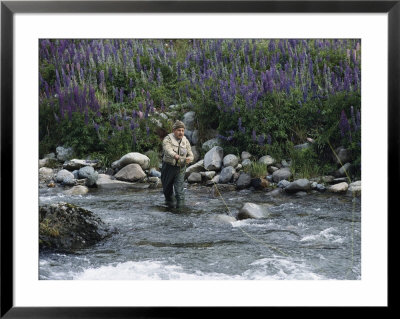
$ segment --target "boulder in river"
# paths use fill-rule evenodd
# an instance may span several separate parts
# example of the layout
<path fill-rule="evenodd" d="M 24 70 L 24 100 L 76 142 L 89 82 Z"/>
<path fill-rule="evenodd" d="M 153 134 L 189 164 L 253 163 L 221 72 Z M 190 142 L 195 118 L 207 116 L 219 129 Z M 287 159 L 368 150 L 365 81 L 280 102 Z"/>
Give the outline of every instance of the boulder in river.
<path fill-rule="evenodd" d="M 67 195 L 83 195 L 88 193 L 89 191 L 88 187 L 80 185 L 79 185 L 72 187 L 72 188 L 65 191 L 63 193 Z"/>
<path fill-rule="evenodd" d="M 239 220 L 251 218 L 255 219 L 259 219 L 268 217 L 269 214 L 268 209 L 269 205 L 260 205 L 252 203 L 245 203 L 239 211 L 237 218 Z"/>
<path fill-rule="evenodd" d="M 130 164 L 124 167 L 115 174 L 115 178 L 122 181 L 133 182 L 139 181 L 145 179 L 146 175 L 139 164 Z"/>
<path fill-rule="evenodd" d="M 145 189 L 150 187 L 150 185 L 149 184 L 141 183 L 134 183 L 117 180 L 113 177 L 109 175 L 105 174 L 99 174 L 98 180 L 96 182 L 97 188 L 100 189 L 106 190 L 123 189 Z"/>
<path fill-rule="evenodd" d="M 286 192 L 291 193 L 293 193 L 301 191 L 309 191 L 311 188 L 311 182 L 307 179 L 299 179 L 292 182 L 284 188 Z"/>
<path fill-rule="evenodd" d="M 39 169 L 39 181 L 46 183 L 51 181 L 53 178 L 54 173 L 53 169 L 45 167 L 43 167 Z"/>
<path fill-rule="evenodd" d="M 347 191 L 349 186 L 348 183 L 344 182 L 336 184 L 335 184 L 331 186 L 328 188 L 329 192 L 336 193 L 343 193 Z"/>
<path fill-rule="evenodd" d="M 63 183 L 65 179 L 66 180 L 74 179 L 74 175 L 69 171 L 65 169 L 61 169 L 57 174 L 55 180 L 59 183 Z"/>
<path fill-rule="evenodd" d="M 39 249 L 42 250 L 48 249 L 70 253 L 90 246 L 111 235 L 114 231 L 92 212 L 77 206 L 67 203 L 62 202 L 55 204 L 39 206 Z"/>

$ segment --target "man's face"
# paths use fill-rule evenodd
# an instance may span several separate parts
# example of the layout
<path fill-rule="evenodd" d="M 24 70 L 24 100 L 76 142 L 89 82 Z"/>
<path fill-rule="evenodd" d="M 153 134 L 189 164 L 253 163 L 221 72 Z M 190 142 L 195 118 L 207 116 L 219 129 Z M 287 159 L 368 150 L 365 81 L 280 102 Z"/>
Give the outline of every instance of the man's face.
<path fill-rule="evenodd" d="M 178 128 L 173 131 L 174 135 L 177 139 L 182 139 L 184 135 L 184 128 Z"/>

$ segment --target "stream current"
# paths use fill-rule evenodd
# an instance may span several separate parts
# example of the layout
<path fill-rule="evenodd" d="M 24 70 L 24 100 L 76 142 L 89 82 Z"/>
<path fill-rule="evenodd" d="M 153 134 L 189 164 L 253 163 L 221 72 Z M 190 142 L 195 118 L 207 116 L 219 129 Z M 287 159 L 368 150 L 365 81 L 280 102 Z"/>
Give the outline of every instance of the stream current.
<path fill-rule="evenodd" d="M 117 233 L 89 248 L 80 250 L 72 254 L 42 252 L 39 257 L 39 279 L 44 280 L 273 280 L 361 280 L 361 199 L 348 196 L 318 193 L 303 196 L 287 195 L 270 196 L 268 192 L 247 190 L 222 192 L 223 199 L 213 196 L 210 188 L 187 185 L 185 206 L 179 208 L 166 206 L 161 189 L 124 190 L 92 190 L 86 195 L 70 196 L 60 193 L 60 189 L 40 189 L 39 200 L 40 205 L 61 202 L 68 202 L 92 211 L 106 223 L 118 229 Z M 235 217 L 245 202 L 271 205 L 268 218 L 259 219 L 231 220 L 227 216 Z"/>

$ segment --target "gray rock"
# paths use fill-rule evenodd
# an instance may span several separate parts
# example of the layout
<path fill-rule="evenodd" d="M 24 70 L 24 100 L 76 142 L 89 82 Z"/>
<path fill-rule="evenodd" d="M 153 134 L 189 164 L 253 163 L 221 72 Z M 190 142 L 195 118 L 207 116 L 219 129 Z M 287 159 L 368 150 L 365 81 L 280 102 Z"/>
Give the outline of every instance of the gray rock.
<path fill-rule="evenodd" d="M 99 166 L 99 161 L 95 160 L 88 160 L 76 159 L 72 159 L 63 163 L 63 168 L 71 171 L 78 170 L 83 167 L 88 166 L 94 167 L 94 168 Z"/>
<path fill-rule="evenodd" d="M 269 205 L 263 205 L 263 206 L 252 203 L 245 203 L 239 211 L 237 218 L 238 220 L 249 219 L 247 218 L 259 219 L 268 217 L 269 214 L 268 209 Z"/>
<path fill-rule="evenodd" d="M 191 137 L 191 141 L 193 145 L 197 145 L 199 141 L 199 132 L 198 130 L 194 130 L 192 135 Z"/>
<path fill-rule="evenodd" d="M 357 181 L 350 184 L 348 190 L 349 195 L 361 196 L 361 181 Z"/>
<path fill-rule="evenodd" d="M 286 180 L 282 180 L 278 182 L 277 186 L 280 188 L 286 188 L 290 183 L 290 182 Z"/>
<path fill-rule="evenodd" d="M 250 159 L 251 158 L 251 154 L 249 152 L 243 151 L 241 154 L 241 159 L 242 161 L 246 159 Z"/>
<path fill-rule="evenodd" d="M 70 171 L 63 169 L 57 173 L 55 180 L 59 183 L 62 183 L 65 178 L 75 179 L 74 178 L 74 176 Z"/>
<path fill-rule="evenodd" d="M 78 172 L 78 176 L 80 179 L 87 178 L 91 175 L 93 175 L 95 171 L 93 167 L 89 166 L 85 166 L 85 167 L 80 168 Z"/>
<path fill-rule="evenodd" d="M 289 168 L 284 167 L 274 172 L 273 171 L 272 177 L 273 181 L 277 183 L 282 180 L 288 180 L 291 178 L 292 174 Z"/>
<path fill-rule="evenodd" d="M 143 189 L 150 188 L 148 184 L 139 183 L 141 184 L 135 183 L 127 182 L 114 179 L 113 178 L 112 176 L 105 174 L 99 174 L 98 180 L 96 182 L 97 188 L 102 189 L 110 190 L 119 189 Z"/>
<path fill-rule="evenodd" d="M 205 172 L 200 172 L 201 176 L 206 178 L 207 180 L 211 180 L 216 174 L 216 172 L 214 171 L 207 171 Z"/>
<path fill-rule="evenodd" d="M 87 179 L 86 177 L 86 181 L 85 185 L 89 187 L 91 187 L 95 185 L 96 185 L 97 180 L 99 175 L 97 171 L 94 171 L 92 174 L 88 175 Z"/>
<path fill-rule="evenodd" d="M 79 170 L 74 170 L 73 172 L 72 170 L 72 174 L 73 174 L 75 179 L 79 179 Z"/>
<path fill-rule="evenodd" d="M 315 190 L 317 187 L 318 183 L 314 181 L 314 182 L 311 183 L 311 189 Z"/>
<path fill-rule="evenodd" d="M 261 163 L 263 163 L 268 166 L 274 164 L 276 162 L 274 158 L 273 158 L 269 155 L 264 155 L 266 156 L 262 156 L 258 161 Z"/>
<path fill-rule="evenodd" d="M 316 186 L 316 190 L 320 192 L 324 192 L 326 191 L 326 187 L 322 184 L 317 184 Z"/>
<path fill-rule="evenodd" d="M 238 189 L 242 189 L 247 188 L 250 186 L 251 182 L 251 176 L 249 174 L 242 172 L 239 177 L 237 181 L 236 180 L 236 185 Z"/>
<path fill-rule="evenodd" d="M 311 183 L 306 179 L 299 179 L 292 182 L 287 186 L 285 187 L 285 191 L 289 193 L 292 193 L 300 191 L 307 191 L 311 189 Z"/>
<path fill-rule="evenodd" d="M 242 166 L 245 167 L 250 166 L 252 162 L 251 161 L 250 159 L 244 159 L 242 162 Z"/>
<path fill-rule="evenodd" d="M 206 151 L 208 151 L 212 149 L 212 148 L 216 146 L 220 146 L 221 144 L 221 140 L 218 138 L 214 138 L 209 140 L 208 140 L 202 144 L 202 149 Z"/>
<path fill-rule="evenodd" d="M 200 172 L 205 171 L 204 164 L 204 160 L 201 160 L 196 163 L 186 168 L 186 174 L 190 175 L 188 174 L 195 172 L 199 173 Z"/>
<path fill-rule="evenodd" d="M 232 179 L 234 172 L 235 174 L 235 170 L 232 166 L 228 166 L 223 168 L 220 174 L 219 183 L 225 184 L 223 183 L 229 183 Z"/>
<path fill-rule="evenodd" d="M 290 167 L 291 166 L 291 162 L 287 162 L 286 160 L 282 160 L 281 163 L 282 167 L 286 168 L 284 167 Z"/>
<path fill-rule="evenodd" d="M 223 155 L 223 149 L 219 146 L 214 146 L 212 149 L 207 152 L 204 158 L 204 166 L 206 170 L 220 170 L 220 169 L 222 165 Z"/>
<path fill-rule="evenodd" d="M 335 177 L 342 177 L 346 176 L 346 172 L 348 173 L 351 167 L 351 164 L 349 163 L 345 163 L 347 164 L 344 164 L 341 168 L 337 170 L 334 174 Z"/>
<path fill-rule="evenodd" d="M 193 162 L 194 163 L 198 162 L 200 158 L 200 154 L 198 150 L 198 147 L 196 146 L 192 146 L 191 149 L 194 157 Z"/>
<path fill-rule="evenodd" d="M 65 177 L 61 183 L 66 186 L 74 186 L 75 184 L 75 179 L 70 177 Z"/>
<path fill-rule="evenodd" d="M 43 167 L 39 169 L 39 180 L 43 182 L 48 182 L 52 180 L 54 175 L 54 173 L 53 169 L 45 167 Z"/>
<path fill-rule="evenodd" d="M 193 144 L 192 139 L 192 137 L 193 131 L 186 129 L 185 128 L 184 134 L 191 144 Z"/>
<path fill-rule="evenodd" d="M 223 166 L 226 167 L 231 166 L 235 168 L 238 165 L 239 161 L 236 155 L 232 154 L 227 154 L 223 159 Z"/>
<path fill-rule="evenodd" d="M 200 183 L 202 181 L 202 177 L 200 173 L 194 172 L 190 174 L 188 178 L 188 182 L 191 183 Z"/>
<path fill-rule="evenodd" d="M 42 168 L 47 166 L 51 161 L 49 158 L 42 158 L 44 159 L 39 159 L 39 168 Z"/>
<path fill-rule="evenodd" d="M 79 185 L 77 186 L 75 186 L 70 189 L 63 192 L 64 194 L 69 195 L 83 195 L 88 193 L 89 191 L 88 187 Z"/>
<path fill-rule="evenodd" d="M 110 227 L 92 212 L 71 204 L 63 203 L 39 206 L 39 249 L 59 251 L 70 253 L 80 249 L 86 248 L 97 243 L 101 240 L 112 235 L 116 231 Z"/>
<path fill-rule="evenodd" d="M 143 170 L 148 169 L 150 165 L 150 160 L 147 156 L 140 153 L 135 152 L 131 152 L 123 156 L 117 161 L 113 162 L 111 166 L 113 169 L 117 168 L 119 169 L 124 167 L 130 164 L 136 164 L 140 165 Z"/>
<path fill-rule="evenodd" d="M 333 185 L 328 188 L 328 191 L 334 193 L 343 193 L 347 191 L 349 186 L 346 182 L 341 182 L 343 183 L 335 184 Z"/>
<path fill-rule="evenodd" d="M 281 188 L 278 188 L 274 189 L 266 194 L 268 194 L 268 196 L 272 196 L 273 197 L 282 195 L 284 192 L 285 191 Z"/>
<path fill-rule="evenodd" d="M 182 121 L 185 125 L 185 130 L 189 130 L 192 131 L 195 129 L 195 112 L 191 111 L 189 111 L 183 115 L 183 119 Z"/>
<path fill-rule="evenodd" d="M 271 175 L 272 174 L 276 171 L 280 169 L 279 168 L 275 166 L 268 166 L 268 171 Z"/>
<path fill-rule="evenodd" d="M 153 188 L 158 188 L 162 187 L 162 183 L 160 178 L 153 176 L 152 176 L 148 178 L 148 181 L 150 184 L 149 188 L 155 189 Z"/>
<path fill-rule="evenodd" d="M 118 180 L 130 182 L 134 182 L 142 180 L 146 177 L 146 175 L 139 164 L 133 163 L 135 164 L 130 164 L 124 167 L 115 174 L 115 178 Z"/>
<path fill-rule="evenodd" d="M 63 162 L 72 159 L 74 152 L 72 147 L 67 147 L 59 146 L 56 148 L 57 160 L 61 162 Z"/>
<path fill-rule="evenodd" d="M 150 169 L 150 173 L 149 171 L 150 176 L 159 178 L 161 177 L 161 173 L 155 169 L 154 168 Z"/>

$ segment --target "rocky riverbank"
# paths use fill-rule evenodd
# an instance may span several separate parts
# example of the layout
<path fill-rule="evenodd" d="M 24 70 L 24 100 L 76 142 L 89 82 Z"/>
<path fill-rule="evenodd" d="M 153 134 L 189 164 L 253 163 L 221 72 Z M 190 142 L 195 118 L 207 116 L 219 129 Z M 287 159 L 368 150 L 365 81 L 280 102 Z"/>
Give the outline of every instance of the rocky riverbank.
<path fill-rule="evenodd" d="M 290 160 L 278 162 L 268 154 L 256 160 L 247 152 L 242 152 L 240 159 L 234 154 L 224 154 L 223 147 L 209 145 L 210 149 L 206 152 L 204 158 L 198 160 L 193 164 L 185 168 L 185 178 L 188 185 L 196 185 L 213 186 L 223 190 L 225 188 L 241 190 L 241 189 L 262 190 L 268 192 L 278 192 L 282 191 L 288 194 L 304 195 L 314 192 L 329 192 L 357 197 L 361 196 L 361 181 L 348 181 L 347 172 L 351 164 L 347 162 L 331 175 L 318 177 L 310 179 L 295 179 L 290 168 Z M 160 167 L 150 167 L 150 159 L 145 155 L 134 151 L 123 156 L 108 168 L 100 168 L 99 162 L 95 160 L 73 159 L 68 159 L 61 163 L 53 154 L 39 160 L 39 187 L 60 187 L 60 191 L 68 195 L 83 195 L 89 193 L 91 188 L 97 188 L 110 190 L 115 189 L 141 189 L 162 187 Z M 263 176 L 253 177 L 247 168 L 253 163 L 264 165 L 267 173 Z M 46 167 L 50 162 L 52 167 Z M 65 150 L 60 153 L 65 155 Z"/>

